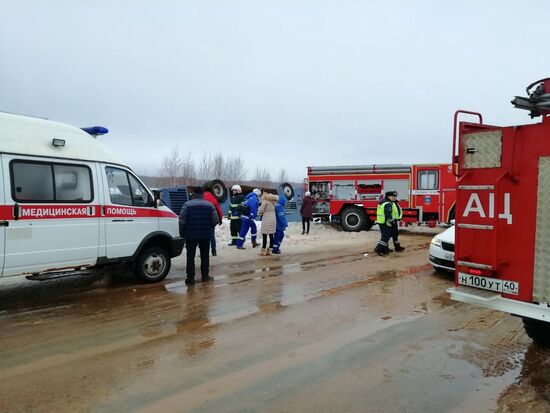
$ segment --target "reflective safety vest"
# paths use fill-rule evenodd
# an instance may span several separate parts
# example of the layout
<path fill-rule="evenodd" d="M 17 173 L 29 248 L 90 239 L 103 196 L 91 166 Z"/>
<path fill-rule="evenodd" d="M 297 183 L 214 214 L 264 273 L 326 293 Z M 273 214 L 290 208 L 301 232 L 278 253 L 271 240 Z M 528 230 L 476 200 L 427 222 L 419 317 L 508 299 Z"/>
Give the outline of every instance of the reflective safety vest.
<path fill-rule="evenodd" d="M 390 201 L 386 201 L 378 205 L 377 210 L 377 217 L 376 222 L 379 224 L 385 224 L 386 222 L 385 211 L 385 206 L 389 203 L 391 204 L 392 208 L 391 214 L 393 219 L 396 220 L 401 220 L 402 218 L 402 212 L 401 208 L 398 208 L 396 204 Z"/>

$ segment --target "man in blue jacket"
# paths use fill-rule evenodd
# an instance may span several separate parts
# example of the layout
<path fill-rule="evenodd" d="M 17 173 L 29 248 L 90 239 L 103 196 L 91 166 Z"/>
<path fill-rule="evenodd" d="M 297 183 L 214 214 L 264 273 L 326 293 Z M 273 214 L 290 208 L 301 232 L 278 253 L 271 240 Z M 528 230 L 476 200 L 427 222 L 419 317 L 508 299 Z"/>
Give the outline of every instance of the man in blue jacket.
<path fill-rule="evenodd" d="M 237 249 L 245 249 L 244 245 L 245 239 L 249 229 L 251 229 L 251 238 L 253 249 L 259 245 L 256 240 L 257 238 L 257 229 L 255 221 L 254 221 L 257 216 L 259 205 L 259 196 L 261 193 L 260 189 L 255 188 L 252 193 L 247 195 L 244 202 L 241 207 L 242 213 L 241 217 L 242 223 L 241 231 L 237 240 Z"/>
<path fill-rule="evenodd" d="M 194 198 L 183 205 L 179 217 L 179 227 L 180 235 L 185 239 L 187 252 L 187 264 L 186 271 L 187 277 L 185 281 L 186 285 L 191 285 L 195 283 L 195 258 L 197 245 L 200 251 L 202 281 L 205 282 L 213 280 L 209 275 L 209 256 L 210 240 L 212 233 L 214 227 L 220 222 L 217 210 L 212 203 L 204 200 L 204 190 L 201 186 L 194 190 Z"/>
<path fill-rule="evenodd" d="M 279 201 L 275 207 L 276 219 L 276 230 L 273 247 L 272 254 L 281 254 L 280 247 L 282 242 L 284 238 L 284 232 L 288 226 L 288 222 L 286 216 L 286 212 L 284 207 L 287 199 L 283 196 L 279 196 Z"/>

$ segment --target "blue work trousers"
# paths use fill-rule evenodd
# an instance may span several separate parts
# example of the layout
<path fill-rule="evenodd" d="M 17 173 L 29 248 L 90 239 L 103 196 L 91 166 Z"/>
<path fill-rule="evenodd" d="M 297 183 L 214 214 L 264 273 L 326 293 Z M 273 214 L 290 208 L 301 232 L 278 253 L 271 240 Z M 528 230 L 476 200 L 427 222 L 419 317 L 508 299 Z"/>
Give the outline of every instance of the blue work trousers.
<path fill-rule="evenodd" d="M 241 216 L 242 223 L 242 227 L 239 236 L 237 240 L 237 247 L 243 247 L 249 228 L 251 231 L 251 239 L 254 244 L 257 238 L 257 229 L 256 224 L 254 220 L 246 216 Z"/>
<path fill-rule="evenodd" d="M 284 230 L 277 230 L 274 238 L 273 252 L 278 252 L 280 251 L 280 247 L 285 235 Z"/>

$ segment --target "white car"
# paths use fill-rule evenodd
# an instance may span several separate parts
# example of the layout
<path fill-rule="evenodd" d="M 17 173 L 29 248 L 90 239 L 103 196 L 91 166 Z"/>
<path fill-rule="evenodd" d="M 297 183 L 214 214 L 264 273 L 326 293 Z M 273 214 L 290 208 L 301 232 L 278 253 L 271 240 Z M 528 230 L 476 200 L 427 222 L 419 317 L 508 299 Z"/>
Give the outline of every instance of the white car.
<path fill-rule="evenodd" d="M 454 225 L 437 235 L 432 239 L 429 250 L 429 261 L 436 270 L 441 270 L 454 271 L 454 257 L 455 235 L 455 228 Z"/>

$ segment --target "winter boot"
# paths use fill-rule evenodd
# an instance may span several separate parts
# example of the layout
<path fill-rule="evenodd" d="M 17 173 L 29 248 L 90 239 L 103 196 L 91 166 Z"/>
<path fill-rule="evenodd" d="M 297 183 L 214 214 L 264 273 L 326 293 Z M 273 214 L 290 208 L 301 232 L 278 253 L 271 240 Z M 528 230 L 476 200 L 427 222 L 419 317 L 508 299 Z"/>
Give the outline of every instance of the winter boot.
<path fill-rule="evenodd" d="M 194 278 L 186 278 L 185 280 L 185 284 L 189 286 L 195 284 L 195 282 Z"/>
<path fill-rule="evenodd" d="M 256 240 L 252 240 L 252 244 L 253 248 L 255 248 L 259 246 L 260 245 Z"/>
<path fill-rule="evenodd" d="M 405 250 L 405 247 L 403 247 L 399 244 L 396 244 L 395 247 L 395 251 L 400 252 Z"/>
<path fill-rule="evenodd" d="M 213 281 L 213 277 L 206 275 L 207 276 L 202 276 L 202 282 L 208 282 Z"/>
<path fill-rule="evenodd" d="M 271 256 L 272 254 L 272 250 L 273 252 L 272 248 L 268 248 L 266 252 L 267 257 L 268 256 Z"/>
<path fill-rule="evenodd" d="M 263 248 L 259 251 L 261 252 L 257 255 L 263 256 L 266 256 L 267 254 L 267 250 L 264 248 Z"/>

